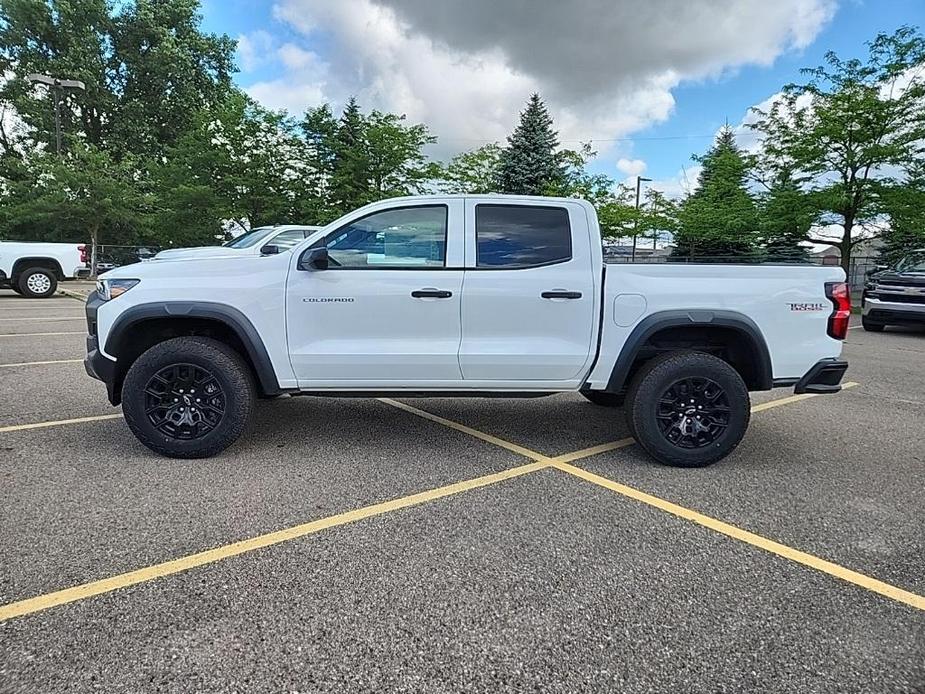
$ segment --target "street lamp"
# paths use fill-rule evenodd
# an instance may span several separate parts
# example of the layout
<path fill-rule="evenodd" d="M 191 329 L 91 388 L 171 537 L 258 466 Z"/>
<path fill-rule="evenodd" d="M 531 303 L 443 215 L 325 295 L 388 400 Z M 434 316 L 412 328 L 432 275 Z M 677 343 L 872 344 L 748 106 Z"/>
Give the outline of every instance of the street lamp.
<path fill-rule="evenodd" d="M 60 110 L 61 93 L 68 89 L 85 91 L 85 85 L 83 81 L 77 80 L 56 78 L 48 75 L 33 73 L 26 75 L 26 79 L 32 83 L 43 84 L 49 88 L 53 95 L 56 139 L 56 152 L 59 157 L 61 154 L 61 133 Z"/>
<path fill-rule="evenodd" d="M 652 179 L 642 177 L 637 175 L 635 201 L 636 217 L 634 220 L 634 231 L 633 240 L 631 261 L 635 262 L 637 244 L 638 224 L 638 213 L 640 205 L 641 182 L 645 181 L 651 183 Z"/>

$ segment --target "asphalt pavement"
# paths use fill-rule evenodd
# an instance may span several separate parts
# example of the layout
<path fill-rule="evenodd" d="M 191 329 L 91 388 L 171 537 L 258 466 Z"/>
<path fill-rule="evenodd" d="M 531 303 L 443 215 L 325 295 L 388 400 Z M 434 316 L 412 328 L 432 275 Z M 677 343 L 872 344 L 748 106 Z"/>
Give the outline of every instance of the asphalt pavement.
<path fill-rule="evenodd" d="M 404 409 L 377 399 L 284 398 L 260 403 L 249 434 L 216 458 L 191 462 L 160 458 L 138 443 L 105 398 L 105 387 L 83 373 L 82 305 L 74 299 L 25 300 L 0 290 L 0 692 L 526 692 L 925 692 L 925 331 L 851 329 L 845 348 L 854 387 L 834 396 L 794 399 L 786 389 L 756 394 L 751 429 L 735 454 L 706 470 L 660 468 L 629 442 L 621 411 L 597 408 L 575 394 L 525 400 L 477 399 L 406 400 Z"/>

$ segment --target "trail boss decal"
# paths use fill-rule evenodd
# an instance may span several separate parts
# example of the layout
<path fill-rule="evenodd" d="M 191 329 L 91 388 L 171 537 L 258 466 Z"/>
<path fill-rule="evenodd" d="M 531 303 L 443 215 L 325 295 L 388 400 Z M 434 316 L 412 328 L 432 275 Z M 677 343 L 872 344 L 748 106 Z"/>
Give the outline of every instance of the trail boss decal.
<path fill-rule="evenodd" d="M 823 311 L 826 309 L 826 305 L 822 303 L 788 303 L 789 307 L 792 312 L 808 312 Z"/>

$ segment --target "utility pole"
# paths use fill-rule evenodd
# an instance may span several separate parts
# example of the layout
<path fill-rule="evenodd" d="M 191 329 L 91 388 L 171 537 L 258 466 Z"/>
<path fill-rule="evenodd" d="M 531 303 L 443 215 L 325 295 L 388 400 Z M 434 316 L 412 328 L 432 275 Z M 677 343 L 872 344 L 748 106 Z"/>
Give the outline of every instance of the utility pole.
<path fill-rule="evenodd" d="M 85 90 L 85 86 L 84 82 L 77 80 L 56 78 L 48 75 L 31 73 L 25 76 L 28 81 L 38 84 L 44 84 L 51 91 L 53 99 L 54 111 L 56 154 L 60 157 L 62 154 L 62 142 L 61 119 L 60 111 L 62 92 L 65 90 Z"/>
<path fill-rule="evenodd" d="M 638 222 L 640 203 L 641 185 L 642 181 L 651 182 L 652 179 L 642 177 L 637 175 L 636 185 L 635 202 L 636 216 L 634 220 L 634 231 L 633 238 L 631 262 L 635 262 L 636 254 L 638 231 Z"/>

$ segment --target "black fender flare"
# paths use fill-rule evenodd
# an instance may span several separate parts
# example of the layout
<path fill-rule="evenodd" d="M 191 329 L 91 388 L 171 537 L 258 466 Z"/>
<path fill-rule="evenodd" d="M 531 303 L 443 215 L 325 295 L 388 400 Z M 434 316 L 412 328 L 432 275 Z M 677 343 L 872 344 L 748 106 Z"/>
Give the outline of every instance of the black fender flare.
<path fill-rule="evenodd" d="M 773 375 L 770 353 L 761 330 L 751 318 L 738 312 L 725 310 L 668 310 L 654 313 L 641 320 L 630 334 L 623 346 L 613 368 L 606 390 L 612 392 L 619 392 L 625 387 L 632 366 L 643 345 L 655 333 L 666 328 L 684 326 L 721 327 L 735 330 L 748 339 L 757 358 L 756 368 L 757 382 L 752 390 L 770 390 L 773 386 Z"/>
<path fill-rule="evenodd" d="M 263 395 L 271 396 L 283 393 L 265 345 L 259 333 L 243 312 L 228 305 L 210 302 L 198 302 L 168 301 L 140 304 L 129 308 L 117 317 L 107 336 L 105 347 L 105 353 L 118 357 L 119 345 L 123 343 L 132 327 L 141 321 L 157 318 L 198 318 L 214 320 L 227 325 L 236 335 L 247 351 L 247 355 L 252 363 Z"/>

